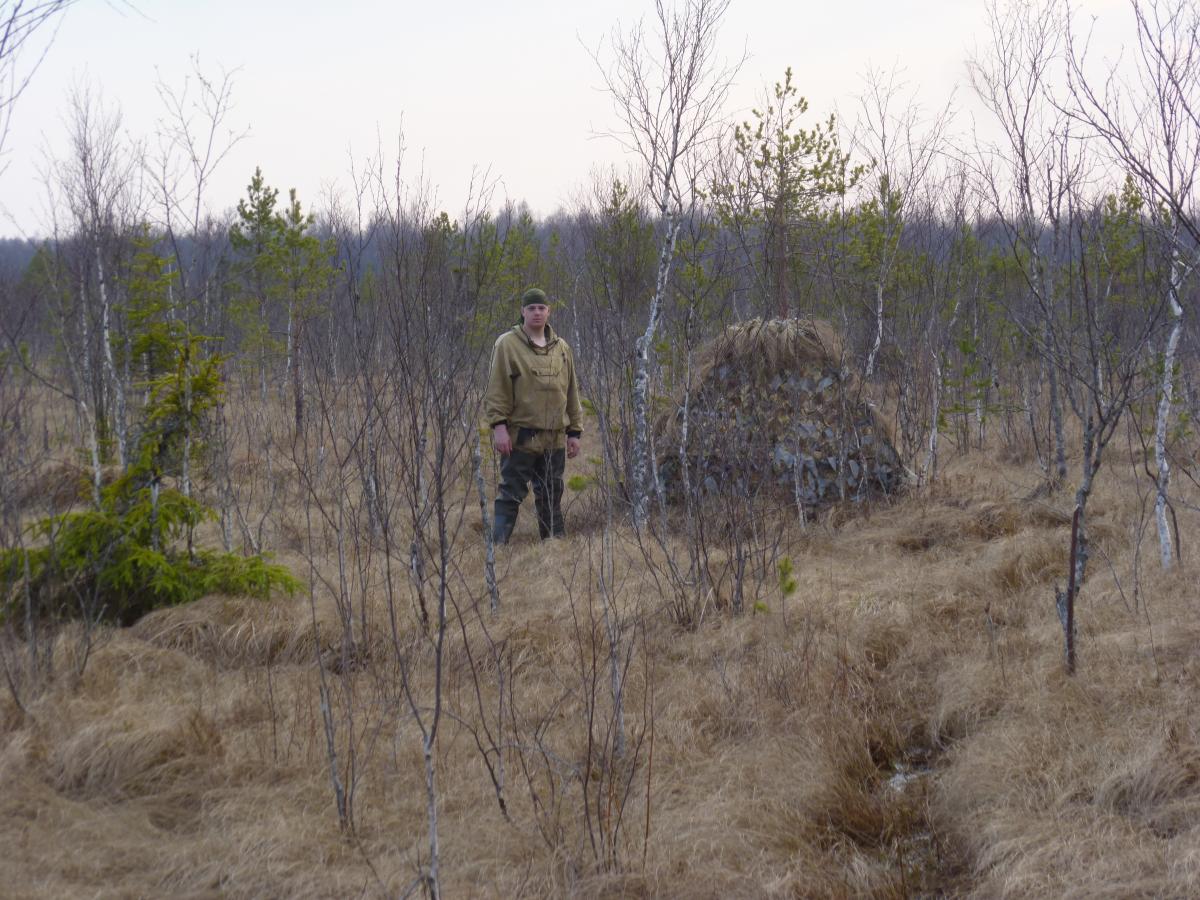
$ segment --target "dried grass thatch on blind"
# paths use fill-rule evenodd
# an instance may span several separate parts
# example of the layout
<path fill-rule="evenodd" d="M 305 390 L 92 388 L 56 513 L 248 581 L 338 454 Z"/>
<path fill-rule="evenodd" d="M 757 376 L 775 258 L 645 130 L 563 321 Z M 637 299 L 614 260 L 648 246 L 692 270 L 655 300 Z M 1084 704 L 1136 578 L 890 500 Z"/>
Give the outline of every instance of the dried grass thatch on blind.
<path fill-rule="evenodd" d="M 874 493 L 891 493 L 903 483 L 905 472 L 880 417 L 867 401 L 859 382 L 845 365 L 843 341 L 830 323 L 812 319 L 754 320 L 731 326 L 701 350 L 694 361 L 690 397 L 676 397 L 672 410 L 657 421 L 659 471 L 670 493 L 683 488 L 681 449 L 684 439 L 685 402 L 688 427 L 683 455 L 688 462 L 688 484 L 713 495 L 729 488 L 750 492 L 772 487 L 789 492 L 804 505 L 815 508 L 843 498 L 859 499 Z"/>

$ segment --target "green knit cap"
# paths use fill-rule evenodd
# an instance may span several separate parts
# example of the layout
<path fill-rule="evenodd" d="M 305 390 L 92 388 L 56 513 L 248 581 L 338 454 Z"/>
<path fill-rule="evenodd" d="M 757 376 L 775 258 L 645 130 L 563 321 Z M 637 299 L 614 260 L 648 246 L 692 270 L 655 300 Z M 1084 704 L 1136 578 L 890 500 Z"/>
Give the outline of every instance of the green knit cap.
<path fill-rule="evenodd" d="M 538 304 L 547 305 L 547 295 L 542 289 L 534 287 L 526 290 L 522 296 L 521 301 L 522 308 L 534 304 Z"/>

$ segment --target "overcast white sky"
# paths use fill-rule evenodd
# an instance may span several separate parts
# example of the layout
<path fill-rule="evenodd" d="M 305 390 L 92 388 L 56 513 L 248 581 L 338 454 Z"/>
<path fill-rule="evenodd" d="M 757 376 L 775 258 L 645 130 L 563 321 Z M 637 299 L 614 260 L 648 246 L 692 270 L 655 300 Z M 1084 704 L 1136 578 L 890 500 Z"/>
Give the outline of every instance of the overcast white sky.
<path fill-rule="evenodd" d="M 498 182 L 497 197 L 527 201 L 541 215 L 570 204 L 594 168 L 624 159 L 613 141 L 595 137 L 615 123 L 590 53 L 618 22 L 626 25 L 651 12 L 650 0 L 455 0 L 342 0 L 131 0 L 84 0 L 63 17 L 55 40 L 15 112 L 0 180 L 0 235 L 44 233 L 47 221 L 39 171 L 45 156 L 64 152 L 66 98 L 73 84 L 88 82 L 111 104 L 119 104 L 128 133 L 149 140 L 163 111 L 155 81 L 181 87 L 196 55 L 205 74 L 234 71 L 234 109 L 228 124 L 249 134 L 224 161 L 207 195 L 215 210 L 235 206 L 257 164 L 281 193 L 295 186 L 304 205 L 318 202 L 328 186 L 345 185 L 350 157 L 374 153 L 379 136 L 390 149 L 403 129 L 413 171 L 421 159 L 443 207 L 453 212 L 463 201 L 473 171 L 488 170 Z M 958 88 L 959 107 L 971 107 L 964 60 L 984 35 L 984 0 L 842 0 L 838 2 L 734 0 L 720 36 L 729 58 L 748 52 L 729 110 L 744 117 L 758 95 L 790 66 L 815 118 L 837 107 L 852 118 L 865 69 L 899 66 L 925 109 L 935 110 Z M 1090 0 L 1082 5 L 1109 19 L 1127 19 L 1122 0 Z"/>

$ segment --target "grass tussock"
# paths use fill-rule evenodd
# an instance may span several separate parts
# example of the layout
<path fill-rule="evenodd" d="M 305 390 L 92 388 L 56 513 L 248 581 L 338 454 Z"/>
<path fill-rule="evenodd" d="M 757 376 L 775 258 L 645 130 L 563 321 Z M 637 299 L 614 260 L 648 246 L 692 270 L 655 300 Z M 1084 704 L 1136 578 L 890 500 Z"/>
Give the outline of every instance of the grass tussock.
<path fill-rule="evenodd" d="M 242 598 L 211 596 L 189 605 L 161 609 L 146 615 L 130 629 L 130 633 L 156 647 L 180 650 L 187 656 L 226 668 L 308 663 L 337 646 L 340 637 L 340 628 L 334 616 L 327 614 L 319 618 L 314 629 L 312 616 L 301 605 L 272 602 L 253 604 Z"/>
<path fill-rule="evenodd" d="M 538 544 L 528 515 L 498 559 L 500 612 L 488 613 L 478 531 L 461 529 L 448 586 L 442 725 L 435 749 L 443 890 L 446 896 L 885 897 L 1189 897 L 1200 891 L 1200 606 L 1191 591 L 1200 570 L 1193 561 L 1161 573 L 1148 541 L 1137 551 L 1139 497 L 1131 474 L 1111 472 L 1099 487 L 1090 528 L 1096 549 L 1079 603 L 1079 674 L 1065 677 L 1052 588 L 1066 581 L 1070 499 L 1063 492 L 1031 498 L 1037 478 L 1001 451 L 951 461 L 934 490 L 800 524 L 783 521 L 775 556 L 747 569 L 744 614 L 731 614 L 726 579 L 702 619 L 684 628 L 669 615 L 664 552 L 598 520 L 564 541 Z M 150 614 L 128 629 L 99 628 L 85 662 L 79 628 L 62 629 L 53 648 L 55 676 L 17 702 L 7 690 L 0 697 L 0 836 L 6 845 L 6 896 L 391 897 L 409 888 L 428 855 L 421 733 L 412 713 L 432 710 L 434 643 L 419 623 L 421 597 L 403 564 L 389 573 L 375 544 L 342 544 L 355 604 L 343 609 L 329 586 L 340 584 L 337 533 L 323 531 L 308 545 L 290 492 L 263 529 L 311 550 L 321 579 L 313 595 L 260 603 L 222 595 Z M 621 629 L 625 750 L 616 754 L 610 657 L 613 622 Z M 354 829 L 339 830 L 327 749 L 334 747 Z M 773 563 L 789 558 L 797 588 L 785 597 Z M 729 547 L 712 547 L 714 572 L 731 563 Z M 672 536 L 665 549 L 686 560 L 684 537 Z M 20 642 L 5 646 L 8 661 L 21 661 Z M 583 492 L 575 510 L 598 508 Z M 1195 528 L 1181 506 L 1181 532 Z"/>

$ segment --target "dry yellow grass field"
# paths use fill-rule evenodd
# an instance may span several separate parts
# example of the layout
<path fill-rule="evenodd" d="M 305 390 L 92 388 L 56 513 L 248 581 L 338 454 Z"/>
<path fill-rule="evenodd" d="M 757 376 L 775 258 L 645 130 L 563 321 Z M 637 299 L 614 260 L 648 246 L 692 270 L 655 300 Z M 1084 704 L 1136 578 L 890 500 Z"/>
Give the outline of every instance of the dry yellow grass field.
<path fill-rule="evenodd" d="M 488 613 L 477 500 L 455 544 L 443 677 L 445 710 L 436 747 L 441 882 L 444 896 L 881 897 L 1188 897 L 1200 895 L 1200 612 L 1195 514 L 1180 509 L 1184 564 L 1160 571 L 1150 528 L 1135 566 L 1140 495 L 1147 489 L 1115 451 L 1092 503 L 1093 557 L 1079 603 L 1079 671 L 1065 676 L 1052 587 L 1066 580 L 1070 492 L 1036 496 L 1036 466 L 994 449 L 949 460 L 935 488 L 802 526 L 791 516 L 772 521 L 799 586 L 785 599 L 774 576 L 747 586 L 746 612 L 734 617 L 719 597 L 698 627 L 682 628 L 665 613 L 665 586 L 624 525 L 605 534 L 587 490 L 570 500 L 568 540 L 539 544 L 527 509 L 512 545 L 497 550 L 501 610 Z M 57 636 L 58 676 L 20 709 L 7 692 L 0 696 L 0 839 L 5 897 L 382 897 L 402 894 L 429 860 L 422 739 L 400 685 L 403 659 L 422 715 L 433 704 L 433 647 L 416 624 L 406 572 L 399 575 L 401 623 L 392 634 L 378 552 L 357 569 L 363 587 L 349 646 L 327 591 L 263 602 L 220 596 L 152 614 L 129 629 L 101 629 L 80 678 L 70 677 L 81 634 L 68 628 Z M 625 752 L 614 755 L 606 606 L 623 635 Z M 339 829 L 322 710 L 322 665 L 340 772 L 353 772 L 353 830 Z M 307 579 L 310 563 L 336 583 L 337 558 L 324 542 L 313 560 L 299 538 L 280 541 L 280 559 Z M 304 516 L 294 497 L 277 511 L 276 534 L 286 536 Z"/>

